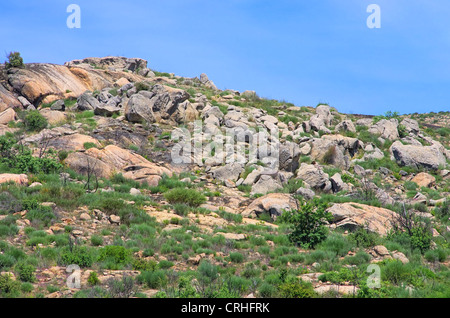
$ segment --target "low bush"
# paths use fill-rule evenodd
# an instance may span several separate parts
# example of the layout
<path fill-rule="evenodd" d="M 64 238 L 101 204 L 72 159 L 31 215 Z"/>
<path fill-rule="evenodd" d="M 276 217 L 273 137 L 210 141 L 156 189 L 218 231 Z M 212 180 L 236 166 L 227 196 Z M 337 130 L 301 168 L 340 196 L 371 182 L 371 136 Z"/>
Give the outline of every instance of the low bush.
<path fill-rule="evenodd" d="M 164 194 L 164 196 L 169 203 L 174 204 L 184 204 L 188 205 L 192 207 L 197 207 L 206 202 L 206 197 L 202 194 L 192 189 L 188 189 L 176 188 L 171 190 Z"/>
<path fill-rule="evenodd" d="M 98 260 L 104 263 L 108 269 L 119 270 L 117 269 L 122 269 L 126 266 L 130 264 L 132 260 L 131 256 L 131 252 L 122 246 L 118 246 L 110 245 L 111 246 L 106 246 L 100 250 L 99 256 Z"/>
<path fill-rule="evenodd" d="M 281 221 L 286 223 L 291 227 L 291 231 L 289 234 L 290 241 L 308 248 L 314 248 L 317 244 L 321 242 L 326 238 L 328 231 L 325 225 L 326 225 L 327 221 L 331 221 L 332 215 L 326 212 L 326 205 L 319 202 L 319 201 L 315 199 L 308 202 L 301 202 L 299 210 L 294 210 L 286 211 L 280 216 Z"/>
<path fill-rule="evenodd" d="M 69 247 L 65 247 L 61 255 L 60 260 L 61 265 L 68 265 L 75 264 L 81 267 L 91 267 L 95 260 L 95 256 L 93 251 L 84 246 L 74 246 L 71 251 Z"/>
<path fill-rule="evenodd" d="M 39 131 L 47 127 L 48 123 L 47 119 L 37 110 L 33 110 L 28 112 L 27 112 L 23 120 L 24 122 L 25 128 L 29 131 Z"/>

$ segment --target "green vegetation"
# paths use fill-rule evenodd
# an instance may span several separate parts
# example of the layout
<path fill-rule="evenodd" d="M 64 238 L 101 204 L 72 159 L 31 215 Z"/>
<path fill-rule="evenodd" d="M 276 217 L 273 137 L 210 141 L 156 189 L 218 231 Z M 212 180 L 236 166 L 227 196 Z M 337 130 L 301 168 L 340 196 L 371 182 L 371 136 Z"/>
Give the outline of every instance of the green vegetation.
<path fill-rule="evenodd" d="M 23 68 L 24 66 L 23 58 L 21 56 L 19 52 L 10 52 L 7 57 L 7 62 L 6 60 L 5 65 L 6 69 L 13 68 Z"/>
<path fill-rule="evenodd" d="M 326 221 L 330 221 L 331 215 L 325 211 L 326 205 L 322 204 L 317 200 L 307 202 L 302 202 L 298 210 L 285 211 L 281 216 L 281 220 L 292 226 L 292 231 L 289 236 L 290 241 L 308 248 L 314 248 L 319 243 L 325 239 L 327 235 L 327 228 L 325 227 Z"/>

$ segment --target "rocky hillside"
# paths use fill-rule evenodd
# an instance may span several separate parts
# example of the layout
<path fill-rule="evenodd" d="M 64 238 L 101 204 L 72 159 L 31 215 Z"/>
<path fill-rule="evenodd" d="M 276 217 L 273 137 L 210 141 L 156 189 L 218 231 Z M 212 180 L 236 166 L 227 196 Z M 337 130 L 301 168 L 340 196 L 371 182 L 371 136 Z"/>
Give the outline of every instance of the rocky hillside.
<path fill-rule="evenodd" d="M 22 68 L 0 68 L 0 297 L 291 297 L 450 297 L 449 271 L 450 207 L 450 112 L 401 115 L 390 112 L 381 117 L 343 114 L 329 105 L 303 106 L 262 98 L 252 91 L 219 90 L 205 73 L 193 79 L 150 70 L 146 61 L 138 58 L 106 57 L 69 61 L 65 65 L 27 64 Z M 371 265 L 377 265 L 380 271 L 374 286 Z"/>

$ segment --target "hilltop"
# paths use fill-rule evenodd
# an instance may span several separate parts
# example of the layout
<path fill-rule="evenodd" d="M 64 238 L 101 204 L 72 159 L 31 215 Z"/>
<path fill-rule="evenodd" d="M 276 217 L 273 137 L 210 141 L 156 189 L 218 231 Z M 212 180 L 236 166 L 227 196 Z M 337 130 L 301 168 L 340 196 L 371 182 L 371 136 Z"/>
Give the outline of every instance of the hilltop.
<path fill-rule="evenodd" d="M 191 78 L 151 70 L 147 61 L 139 58 L 105 57 L 76 60 L 63 64 L 26 64 L 22 67 L 0 67 L 0 297 L 203 297 L 450 297 L 449 276 L 450 201 L 450 112 L 400 115 L 393 111 L 379 117 L 341 113 L 331 105 L 306 106 L 262 98 L 254 91 L 219 90 L 206 74 Z M 80 286 L 67 286 L 72 264 L 80 267 Z M 381 273 L 376 287 L 370 285 L 372 263 L 378 265 Z"/>

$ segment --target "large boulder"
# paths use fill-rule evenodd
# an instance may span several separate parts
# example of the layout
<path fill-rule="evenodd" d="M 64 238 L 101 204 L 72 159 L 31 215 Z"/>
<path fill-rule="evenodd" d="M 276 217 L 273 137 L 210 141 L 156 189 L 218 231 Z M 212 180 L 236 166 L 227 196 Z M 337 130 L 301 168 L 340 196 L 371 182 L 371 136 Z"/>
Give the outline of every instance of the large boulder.
<path fill-rule="evenodd" d="M 25 174 L 12 174 L 7 173 L 3 174 L 0 174 L 0 184 L 11 182 L 13 182 L 19 185 L 27 185 L 29 181 L 28 178 L 29 177 Z"/>
<path fill-rule="evenodd" d="M 297 179 L 300 179 L 307 183 L 311 188 L 324 191 L 324 192 L 328 192 L 332 190 L 332 185 L 329 179 L 329 175 L 327 174 L 317 165 L 302 163 L 297 173 Z"/>
<path fill-rule="evenodd" d="M 237 163 L 229 163 L 225 165 L 217 168 L 213 169 L 212 172 L 213 178 L 221 181 L 225 181 L 229 180 L 234 182 L 237 181 L 240 175 L 244 170 L 244 168 L 243 164 Z"/>
<path fill-rule="evenodd" d="M 121 108 L 112 104 L 108 103 L 106 104 L 101 104 L 94 109 L 94 114 L 96 115 L 110 117 L 114 115 L 115 114 L 119 114 L 121 110 Z"/>
<path fill-rule="evenodd" d="M 275 177 L 268 175 L 261 175 L 258 181 L 252 186 L 251 195 L 258 194 L 267 194 L 268 192 L 272 192 L 282 188 L 282 185 L 280 181 Z"/>
<path fill-rule="evenodd" d="M 131 96 L 125 109 L 125 115 L 127 120 L 135 123 L 148 122 L 152 123 L 156 121 L 155 120 L 152 107 L 150 105 L 150 99 L 145 96 L 141 94 L 136 94 Z"/>
<path fill-rule="evenodd" d="M 356 131 L 356 129 L 352 121 L 350 120 L 345 120 L 336 125 L 335 130 L 335 131 L 340 132 L 338 131 L 351 132 L 355 133 Z"/>
<path fill-rule="evenodd" d="M 316 114 L 323 120 L 325 125 L 328 126 L 330 126 L 332 121 L 334 117 L 331 112 L 331 107 L 327 105 L 320 105 L 316 107 Z"/>
<path fill-rule="evenodd" d="M 72 169 L 83 174 L 87 174 L 89 170 L 94 173 L 99 177 L 109 178 L 116 173 L 122 173 L 124 177 L 138 181 L 142 183 L 147 182 L 150 186 L 155 186 L 164 174 L 171 176 L 172 174 L 171 170 L 148 161 L 140 155 L 133 153 L 129 151 L 113 145 L 108 145 L 103 149 L 91 148 L 84 152 L 75 152 L 70 154 L 64 162 Z"/>
<path fill-rule="evenodd" d="M 430 187 L 435 184 L 436 180 L 437 179 L 433 176 L 427 173 L 423 172 L 419 173 L 410 181 L 417 183 L 416 184 L 420 187 Z"/>
<path fill-rule="evenodd" d="M 301 155 L 301 150 L 297 143 L 287 141 L 282 145 L 280 145 L 279 152 L 279 169 L 291 172 L 293 172 L 297 170 L 299 166 L 299 159 Z"/>
<path fill-rule="evenodd" d="M 396 140 L 399 139 L 398 126 L 398 120 L 396 119 L 383 119 L 378 122 L 374 124 L 369 128 L 369 132 L 373 134 L 379 134 L 381 138 L 386 139 L 392 140 Z"/>
<path fill-rule="evenodd" d="M 401 142 L 397 141 L 390 146 L 390 151 L 395 159 L 399 165 L 404 166 L 408 166 L 418 168 L 432 169 L 436 170 L 441 166 L 446 166 L 446 159 L 440 146 L 436 144 L 430 146 L 426 146 L 404 145 Z"/>
<path fill-rule="evenodd" d="M 189 95 L 185 90 L 177 89 L 171 87 L 157 84 L 152 87 L 149 91 L 142 91 L 131 96 L 125 109 L 125 115 L 127 119 L 132 122 L 138 122 L 147 121 L 152 123 L 155 122 L 180 123 L 192 121 L 198 116 L 198 111 L 188 102 Z"/>
<path fill-rule="evenodd" d="M 348 169 L 350 164 L 350 160 L 358 151 L 361 148 L 362 144 L 359 140 L 355 138 L 345 137 L 341 135 L 326 135 L 321 138 L 314 139 L 311 143 L 311 150 L 310 155 L 313 160 L 326 161 L 326 163 L 331 164 L 344 169 Z"/>
<path fill-rule="evenodd" d="M 213 90 L 217 90 L 217 88 L 215 84 L 211 81 L 205 73 L 202 73 L 200 76 L 200 82 L 207 87 L 213 89 Z"/>
<path fill-rule="evenodd" d="M 80 151 L 85 149 L 85 144 L 89 144 L 95 147 L 100 147 L 101 145 L 98 140 L 90 136 L 77 133 L 72 134 L 55 137 L 51 137 L 51 135 L 42 134 L 42 141 L 48 142 L 48 147 L 56 148 L 56 150 L 75 151 Z M 48 138 L 48 141 L 44 140 Z"/>
<path fill-rule="evenodd" d="M 93 110 L 100 106 L 100 102 L 93 96 L 91 92 L 84 92 L 83 94 L 78 97 L 77 102 L 77 107 L 76 105 L 77 110 L 84 111 L 89 110 Z"/>
<path fill-rule="evenodd" d="M 23 105 L 21 103 L 13 94 L 0 84 L 0 112 L 2 112 L 7 109 L 10 108 L 22 108 Z"/>
<path fill-rule="evenodd" d="M 416 135 L 420 132 L 419 125 L 417 121 L 409 118 L 404 118 L 400 124 L 406 128 L 406 132 Z"/>
<path fill-rule="evenodd" d="M 7 124 L 11 121 L 12 121 L 16 120 L 17 116 L 15 111 L 11 108 L 9 108 L 2 112 L 0 112 L 0 125 L 3 124 Z"/>
<path fill-rule="evenodd" d="M 282 214 L 284 210 L 289 210 L 297 208 L 297 203 L 291 194 L 272 193 L 261 197 L 255 200 L 241 213 L 243 217 L 257 217 L 263 213 L 267 213 L 274 217 L 278 216 Z"/>
<path fill-rule="evenodd" d="M 395 214 L 396 213 L 390 210 L 357 203 L 344 203 L 340 204 L 336 203 L 331 207 L 327 209 L 327 212 L 331 213 L 333 217 L 332 226 L 349 230 L 354 230 L 359 227 L 365 227 L 370 231 L 375 232 L 381 235 L 386 235 L 391 228 L 391 222 Z"/>
<path fill-rule="evenodd" d="M 48 108 L 44 108 L 39 111 L 43 117 L 45 117 L 50 125 L 52 125 L 64 122 L 66 120 L 67 116 L 64 112 L 53 110 L 52 110 Z"/>

